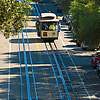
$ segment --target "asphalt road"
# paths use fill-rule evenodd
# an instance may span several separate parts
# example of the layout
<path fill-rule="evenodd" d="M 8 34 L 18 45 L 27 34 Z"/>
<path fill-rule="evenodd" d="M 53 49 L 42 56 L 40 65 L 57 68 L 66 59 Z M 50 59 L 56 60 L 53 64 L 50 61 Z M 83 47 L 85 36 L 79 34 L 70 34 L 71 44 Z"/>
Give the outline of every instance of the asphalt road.
<path fill-rule="evenodd" d="M 12 37 L 9 39 L 5 39 L 1 33 L 0 36 L 0 85 L 0 100 L 11 100 L 9 99 L 16 100 L 20 100 L 23 96 L 23 99 L 26 99 L 31 96 L 32 99 L 36 99 L 36 94 L 37 92 L 38 99 L 43 100 L 51 100 L 55 99 L 56 100 L 60 100 L 61 98 L 52 68 L 52 65 L 50 61 L 51 58 L 53 65 L 55 65 L 55 61 L 51 54 L 50 59 L 46 48 L 45 44 L 37 35 L 35 27 L 36 17 L 37 16 L 29 16 L 33 19 L 33 20 L 28 22 L 27 32 L 26 36 L 26 30 L 25 28 L 23 29 L 24 43 L 22 39 L 22 34 L 19 34 L 19 38 L 18 40 L 18 36 Z M 99 90 L 100 84 L 100 80 L 97 75 L 97 72 L 92 68 L 91 64 L 92 54 L 96 52 L 94 51 L 85 51 L 78 47 L 76 45 L 72 40 L 72 34 L 69 30 L 68 32 L 68 27 L 62 20 L 62 14 L 58 14 L 59 18 L 61 22 L 61 31 L 58 40 L 55 40 L 55 43 L 59 52 L 60 52 L 62 58 L 67 70 L 69 76 L 74 88 L 75 92 L 77 96 L 78 100 L 100 100 L 100 88 Z M 64 99 L 68 99 L 67 98 L 66 94 L 63 93 Z M 33 73 L 35 77 L 35 86 L 34 85 L 34 84 Z M 50 47 L 49 50 L 50 55 L 51 53 Z M 59 82 L 60 86 L 63 84 Z M 28 42 L 27 40 L 27 34 L 28 35 Z M 62 87 L 61 86 L 63 92 L 63 85 Z M 24 49 L 23 45 L 24 44 L 25 47 Z M 36 90 L 35 92 L 35 87 L 36 85 Z M 28 73 L 25 71 L 28 70 Z M 28 81 L 27 81 L 29 78 L 29 84 Z M 30 58 L 30 54 L 31 52 L 31 56 Z M 49 47 L 49 44 L 47 44 L 48 46 Z M 27 70 L 26 67 L 26 65 L 27 66 Z M 49 6 L 48 9 L 50 8 Z M 19 39 L 19 44 L 18 42 Z M 26 55 L 26 60 L 25 58 Z M 33 69 L 34 71 L 31 70 Z M 71 99 L 74 100 L 76 99 Z M 27 65 L 26 64 L 27 61 Z"/>

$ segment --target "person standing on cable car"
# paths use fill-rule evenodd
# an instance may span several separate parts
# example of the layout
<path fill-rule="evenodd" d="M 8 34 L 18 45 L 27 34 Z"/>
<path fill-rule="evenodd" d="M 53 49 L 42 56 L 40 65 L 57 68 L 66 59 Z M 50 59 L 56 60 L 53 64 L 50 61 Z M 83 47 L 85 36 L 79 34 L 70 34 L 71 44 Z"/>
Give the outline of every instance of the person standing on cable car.
<path fill-rule="evenodd" d="M 49 27 L 49 30 L 54 30 L 54 25 L 52 23 Z"/>

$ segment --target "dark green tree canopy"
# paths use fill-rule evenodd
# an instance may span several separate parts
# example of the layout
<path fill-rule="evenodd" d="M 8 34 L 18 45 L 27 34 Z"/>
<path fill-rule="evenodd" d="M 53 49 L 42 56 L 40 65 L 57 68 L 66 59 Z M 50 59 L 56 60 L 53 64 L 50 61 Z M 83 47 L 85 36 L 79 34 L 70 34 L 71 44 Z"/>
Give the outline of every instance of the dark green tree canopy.
<path fill-rule="evenodd" d="M 87 45 L 91 48 L 93 47 L 97 47 L 100 43 L 100 0 L 60 0 L 61 4 L 61 7 L 63 7 L 63 10 L 64 14 L 68 14 L 70 12 L 73 16 L 72 25 L 73 23 L 74 34 L 74 38 L 78 39 L 81 43 L 85 43 Z"/>

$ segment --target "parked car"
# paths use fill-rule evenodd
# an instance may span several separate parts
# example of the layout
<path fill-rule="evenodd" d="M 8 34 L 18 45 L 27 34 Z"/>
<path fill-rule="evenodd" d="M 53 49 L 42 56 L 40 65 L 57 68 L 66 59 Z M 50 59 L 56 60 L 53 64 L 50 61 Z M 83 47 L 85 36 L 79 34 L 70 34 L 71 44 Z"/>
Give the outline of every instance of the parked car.
<path fill-rule="evenodd" d="M 98 74 L 99 79 L 100 77 L 100 61 L 97 62 L 97 66 L 96 70 Z"/>
<path fill-rule="evenodd" d="M 72 15 L 68 14 L 70 15 L 64 15 L 62 19 L 68 26 L 69 24 L 70 23 L 72 19 Z"/>
<path fill-rule="evenodd" d="M 72 19 L 71 19 L 68 26 L 69 32 L 70 30 L 73 34 L 73 30 Z"/>
<path fill-rule="evenodd" d="M 95 68 L 97 67 L 98 62 L 100 62 L 100 51 L 97 51 L 95 55 L 93 55 L 93 57 L 91 61 L 92 66 Z"/>
<path fill-rule="evenodd" d="M 69 25 L 69 24 L 72 20 L 72 15 L 67 15 L 66 20 L 66 24 Z"/>
<path fill-rule="evenodd" d="M 96 70 L 97 72 L 100 71 L 100 61 L 97 61 L 97 66 Z"/>

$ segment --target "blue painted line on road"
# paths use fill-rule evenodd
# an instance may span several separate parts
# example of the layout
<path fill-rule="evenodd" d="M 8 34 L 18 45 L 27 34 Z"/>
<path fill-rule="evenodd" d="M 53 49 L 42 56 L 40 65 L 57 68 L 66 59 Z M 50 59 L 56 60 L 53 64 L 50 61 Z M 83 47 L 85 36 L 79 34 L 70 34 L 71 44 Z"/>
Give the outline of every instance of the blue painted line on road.
<path fill-rule="evenodd" d="M 64 84 L 64 88 L 68 97 L 68 100 L 71 100 L 71 98 L 68 90 L 64 79 L 63 76 L 63 75 L 60 68 L 59 64 L 55 55 L 53 51 L 52 51 L 54 58 L 55 61 L 60 75 L 62 80 L 63 86 Z"/>
<path fill-rule="evenodd" d="M 21 60 L 20 55 L 21 57 L 20 52 L 20 45 L 19 38 L 19 34 L 18 36 L 18 40 L 19 52 L 19 58 L 20 70 L 20 74 L 21 86 L 21 100 L 23 100 L 23 95 L 22 82 L 22 77 L 21 64 Z"/>
<path fill-rule="evenodd" d="M 32 71 L 33 79 L 34 86 L 35 90 L 35 94 L 36 100 L 38 100 L 37 92 L 35 82 L 35 78 L 34 74 L 33 65 L 31 54 L 29 43 L 27 32 L 26 24 L 25 22 L 25 27 L 27 39 L 28 46 L 30 58 Z"/>
<path fill-rule="evenodd" d="M 48 55 L 49 59 L 52 66 L 52 68 L 56 81 L 59 91 L 61 98 L 63 100 L 62 92 L 61 91 L 58 80 L 57 81 L 57 76 L 55 72 L 53 64 L 49 55 L 48 53 Z M 47 46 L 45 47 L 47 48 Z M 45 43 L 45 45 L 46 45 L 46 44 Z M 47 49 L 47 50 L 48 50 L 49 49 Z"/>
<path fill-rule="evenodd" d="M 38 20 L 35 9 L 32 11 L 34 11 L 36 18 L 36 20 Z M 35 5 L 34 6 L 35 8 Z"/>
<path fill-rule="evenodd" d="M 27 65 L 27 61 L 26 54 L 25 47 L 24 43 L 25 45 L 24 40 L 23 29 L 21 29 L 22 35 L 23 47 L 24 53 L 24 57 L 25 69 L 26 75 L 27 87 L 28 100 L 32 100 L 31 97 L 30 88 L 29 77 Z"/>
<path fill-rule="evenodd" d="M 91 96 L 89 94 L 83 81 L 78 71 L 78 69 L 77 69 L 75 64 L 70 54 L 65 45 L 65 44 L 62 39 L 60 35 L 60 38 L 65 48 L 67 53 L 70 58 L 70 59 L 72 62 L 74 66 L 79 77 L 81 81 L 86 92 L 89 98 L 89 100 L 91 100 Z"/>
<path fill-rule="evenodd" d="M 64 63 L 61 56 L 60 55 L 59 51 L 58 54 L 59 52 L 59 56 L 63 65 L 65 71 L 69 81 L 71 86 L 76 100 L 77 100 L 77 96 L 76 95 L 72 84 L 67 71 Z"/>
<path fill-rule="evenodd" d="M 56 81 L 59 91 L 60 95 L 62 100 L 64 100 L 62 94 L 59 84 L 58 79 L 57 81 L 57 76 L 55 72 L 54 67 L 50 58 L 48 54 L 48 56 L 49 57 L 52 67 L 53 71 Z M 36 16 L 37 19 L 37 16 L 35 10 L 34 11 L 34 12 Z M 45 8 L 46 8 L 46 7 L 45 6 Z M 41 12 L 42 14 L 42 11 Z M 48 11 L 47 10 L 47 12 L 48 12 Z"/>
<path fill-rule="evenodd" d="M 53 72 L 55 77 L 56 81 L 59 91 L 61 98 L 63 100 L 62 92 L 61 91 L 58 80 L 57 81 L 57 76 L 55 72 L 53 64 L 51 62 Z"/>
<path fill-rule="evenodd" d="M 41 14 L 42 12 L 42 11 L 39 5 L 40 4 L 37 4 L 40 11 Z"/>
<path fill-rule="evenodd" d="M 37 7 L 36 3 L 34 3 L 36 10 L 38 14 L 39 17 L 40 15 L 40 14 Z"/>

